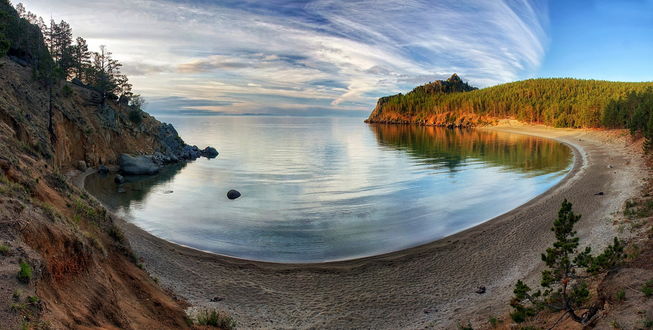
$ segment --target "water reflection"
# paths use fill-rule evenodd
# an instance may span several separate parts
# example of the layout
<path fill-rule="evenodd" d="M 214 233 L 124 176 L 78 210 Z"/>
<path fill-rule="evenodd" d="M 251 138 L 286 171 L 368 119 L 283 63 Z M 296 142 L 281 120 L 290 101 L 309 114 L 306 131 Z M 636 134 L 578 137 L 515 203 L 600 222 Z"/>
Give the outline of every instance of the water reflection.
<path fill-rule="evenodd" d="M 169 118 L 188 142 L 201 146 L 214 145 L 220 150 L 220 156 L 212 160 L 201 159 L 186 165 L 166 168 L 161 174 L 152 177 L 130 178 L 123 193 L 118 193 L 112 177 L 93 176 L 87 179 L 88 190 L 118 213 L 154 235 L 191 247 L 240 258 L 278 262 L 315 262 L 348 259 L 394 251 L 428 242 L 467 228 L 519 206 L 557 183 L 569 169 L 572 157 L 569 149 L 554 141 L 519 135 L 486 131 L 386 125 L 365 125 L 357 118 L 347 118 L 205 117 L 199 118 Z M 232 202 L 225 197 L 228 189 L 237 189 L 244 195 Z"/>
<path fill-rule="evenodd" d="M 433 169 L 447 168 L 453 172 L 466 161 L 480 161 L 489 165 L 500 166 L 506 170 L 519 172 L 534 176 L 557 172 L 569 166 L 570 154 L 568 149 L 560 146 L 558 142 L 531 136 L 473 129 L 454 129 L 426 126 L 393 125 L 374 124 L 369 126 L 374 133 L 380 145 L 390 148 L 405 151 L 420 163 L 433 165 Z"/>
<path fill-rule="evenodd" d="M 126 176 L 124 185 L 116 185 L 114 182 L 115 175 L 94 173 L 87 177 L 85 183 L 86 189 L 105 204 L 109 209 L 114 210 L 129 209 L 132 204 L 144 201 L 154 188 L 164 186 L 172 182 L 173 178 L 184 168 L 189 164 L 187 163 L 179 163 L 166 166 L 156 175 L 150 176 Z M 168 194 L 175 192 L 171 190 L 167 190 L 162 193 Z"/>

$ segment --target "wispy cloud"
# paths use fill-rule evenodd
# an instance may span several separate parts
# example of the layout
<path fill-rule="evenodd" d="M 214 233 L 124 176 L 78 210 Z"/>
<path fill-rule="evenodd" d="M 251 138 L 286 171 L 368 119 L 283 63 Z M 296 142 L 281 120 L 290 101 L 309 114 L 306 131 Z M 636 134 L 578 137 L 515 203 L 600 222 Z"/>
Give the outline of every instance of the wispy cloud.
<path fill-rule="evenodd" d="M 336 1 L 332 0 L 294 1 L 217 1 L 199 0 L 172 1 L 126 0 L 91 2 L 83 0 L 60 0 L 55 4 L 50 0 L 24 0 L 26 6 L 42 16 L 67 19 L 77 34 L 87 37 L 91 45 L 107 44 L 131 75 L 137 89 L 151 100 L 149 110 L 158 111 L 175 106 L 174 102 L 162 104 L 171 97 L 227 102 L 219 109 L 229 113 L 275 111 L 285 108 L 300 109 L 369 110 L 378 96 L 404 91 L 418 84 L 442 78 L 456 72 L 476 85 L 485 86 L 517 79 L 532 74 L 540 64 L 546 47 L 547 13 L 546 3 L 523 0 L 447 0 L 443 1 L 393 0 Z M 215 107 L 192 106 L 184 109 L 215 110 Z"/>

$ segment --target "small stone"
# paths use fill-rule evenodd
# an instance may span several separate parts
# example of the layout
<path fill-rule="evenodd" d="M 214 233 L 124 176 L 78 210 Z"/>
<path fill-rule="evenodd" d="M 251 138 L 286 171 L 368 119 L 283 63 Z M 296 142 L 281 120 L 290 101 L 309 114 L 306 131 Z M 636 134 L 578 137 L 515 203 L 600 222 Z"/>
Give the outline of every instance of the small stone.
<path fill-rule="evenodd" d="M 210 301 L 211 302 L 219 302 L 224 300 L 224 298 L 216 296 L 216 297 L 211 298 Z"/>
<path fill-rule="evenodd" d="M 236 190 L 229 190 L 227 194 L 228 199 L 233 200 L 239 198 L 241 195 L 241 193 Z"/>
<path fill-rule="evenodd" d="M 86 171 L 87 167 L 87 165 L 85 161 L 81 160 L 79 161 L 78 161 L 76 165 L 77 169 L 83 172 Z"/>
<path fill-rule="evenodd" d="M 596 193 L 593 195 L 602 196 L 604 195 L 604 192 L 597 192 L 599 193 Z"/>
<path fill-rule="evenodd" d="M 125 181 L 124 177 L 122 175 L 118 174 L 117 174 L 114 179 L 114 182 L 117 184 L 123 184 Z"/>
<path fill-rule="evenodd" d="M 484 286 L 480 286 L 480 288 L 479 286 L 475 292 L 478 294 L 484 294 L 486 291 L 486 287 Z"/>

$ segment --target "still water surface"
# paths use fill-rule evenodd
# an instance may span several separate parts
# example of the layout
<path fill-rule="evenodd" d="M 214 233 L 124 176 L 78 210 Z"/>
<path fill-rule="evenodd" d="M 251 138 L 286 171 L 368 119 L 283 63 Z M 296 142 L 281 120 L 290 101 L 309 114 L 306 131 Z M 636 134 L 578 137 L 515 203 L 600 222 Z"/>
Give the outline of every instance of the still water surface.
<path fill-rule="evenodd" d="M 468 228 L 515 208 L 555 185 L 570 170 L 573 158 L 570 148 L 554 141 L 521 135 L 486 131 L 386 125 L 366 125 L 358 118 L 226 117 L 161 117 L 173 124 L 187 143 L 204 147 L 211 144 L 221 152 L 215 160 L 202 159 L 186 164 L 169 167 L 157 176 L 129 178 L 123 193 L 118 193 L 112 177 L 91 176 L 87 180 L 87 188 L 114 211 L 154 235 L 187 246 L 224 255 L 254 260 L 297 263 L 343 260 L 386 253 L 426 243 Z M 226 199 L 226 191 L 238 189 L 243 197 L 233 201 Z"/>

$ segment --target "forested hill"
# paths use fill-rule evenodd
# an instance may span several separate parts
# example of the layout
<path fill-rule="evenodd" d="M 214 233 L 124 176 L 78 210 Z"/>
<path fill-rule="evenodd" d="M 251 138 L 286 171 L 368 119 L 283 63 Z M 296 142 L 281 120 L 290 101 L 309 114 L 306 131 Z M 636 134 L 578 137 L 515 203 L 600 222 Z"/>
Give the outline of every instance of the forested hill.
<path fill-rule="evenodd" d="M 429 88 L 433 83 L 418 87 L 408 94 L 401 94 L 381 98 L 366 122 L 375 123 L 413 123 L 417 124 L 458 127 L 475 126 L 491 123 L 498 119 L 511 118 L 527 122 L 540 123 L 560 127 L 595 127 L 628 128 L 643 131 L 653 124 L 653 82 L 617 82 L 563 78 L 557 79 L 533 79 L 499 85 L 482 89 L 474 89 L 460 80 L 457 85 L 464 84 L 465 88 L 445 89 L 440 90 Z M 459 78 L 455 75 L 448 80 L 438 83 L 448 83 Z"/>

